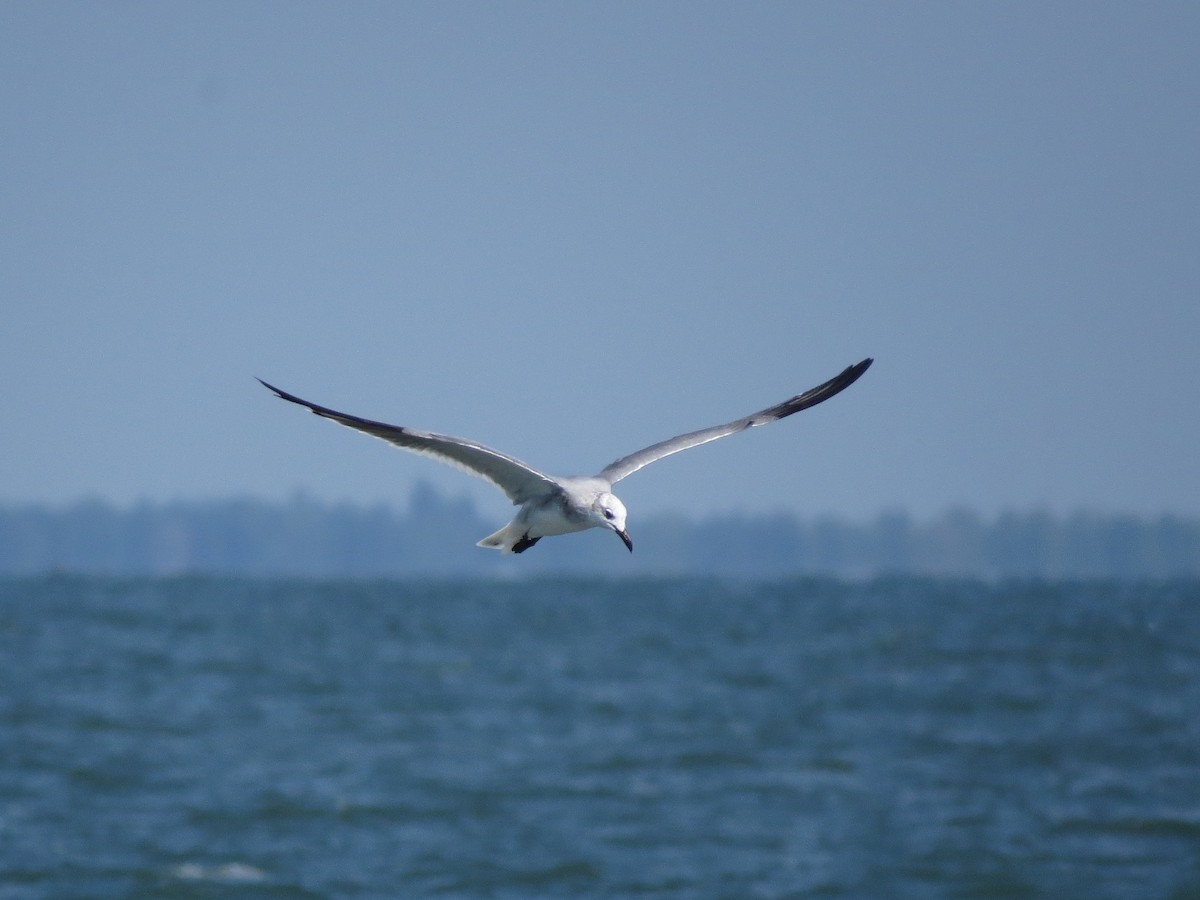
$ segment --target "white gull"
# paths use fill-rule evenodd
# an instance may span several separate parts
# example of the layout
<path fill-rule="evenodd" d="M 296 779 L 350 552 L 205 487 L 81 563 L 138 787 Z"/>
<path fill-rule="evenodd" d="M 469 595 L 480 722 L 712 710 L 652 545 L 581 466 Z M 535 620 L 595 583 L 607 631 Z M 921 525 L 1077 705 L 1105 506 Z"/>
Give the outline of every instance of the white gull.
<path fill-rule="evenodd" d="M 304 406 L 314 413 L 408 450 L 427 455 L 493 483 L 521 508 L 510 523 L 477 543 L 481 547 L 501 549 L 505 553 L 522 553 L 542 538 L 600 527 L 614 531 L 632 552 L 632 542 L 626 530 L 627 508 L 610 490 L 615 483 L 653 462 L 683 450 L 786 417 L 827 400 L 854 383 L 874 361 L 869 358 L 849 367 L 827 382 L 776 405 L 731 422 L 672 437 L 615 460 L 592 477 L 554 477 L 508 455 L 470 440 L 369 420 L 314 404 L 257 379 L 282 399 Z"/>

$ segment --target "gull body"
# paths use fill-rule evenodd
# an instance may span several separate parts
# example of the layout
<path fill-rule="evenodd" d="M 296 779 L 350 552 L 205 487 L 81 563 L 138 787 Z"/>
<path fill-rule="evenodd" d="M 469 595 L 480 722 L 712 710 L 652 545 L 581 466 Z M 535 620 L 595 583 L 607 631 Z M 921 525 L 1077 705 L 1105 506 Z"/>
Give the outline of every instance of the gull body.
<path fill-rule="evenodd" d="M 556 477 L 545 474 L 515 458 L 470 440 L 375 421 L 344 413 L 306 401 L 258 379 L 265 386 L 281 398 L 305 407 L 315 414 L 386 441 L 398 447 L 429 456 L 495 484 L 519 509 L 512 522 L 478 542 L 478 546 L 498 549 L 506 553 L 522 553 L 542 538 L 597 528 L 612 530 L 632 552 L 633 546 L 626 527 L 627 508 L 612 492 L 613 484 L 654 461 L 695 446 L 754 427 L 776 421 L 831 398 L 857 380 L 873 362 L 870 358 L 851 366 L 823 384 L 759 412 L 719 425 L 679 435 L 624 456 L 590 477 Z"/>

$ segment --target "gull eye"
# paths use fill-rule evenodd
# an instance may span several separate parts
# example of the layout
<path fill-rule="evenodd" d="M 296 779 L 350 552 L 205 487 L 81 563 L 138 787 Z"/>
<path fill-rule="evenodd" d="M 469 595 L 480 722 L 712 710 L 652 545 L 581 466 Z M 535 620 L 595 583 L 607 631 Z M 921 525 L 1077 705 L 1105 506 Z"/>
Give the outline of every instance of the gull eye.
<path fill-rule="evenodd" d="M 610 509 L 606 508 L 602 511 L 606 519 L 611 520 L 614 518 L 614 512 Z"/>

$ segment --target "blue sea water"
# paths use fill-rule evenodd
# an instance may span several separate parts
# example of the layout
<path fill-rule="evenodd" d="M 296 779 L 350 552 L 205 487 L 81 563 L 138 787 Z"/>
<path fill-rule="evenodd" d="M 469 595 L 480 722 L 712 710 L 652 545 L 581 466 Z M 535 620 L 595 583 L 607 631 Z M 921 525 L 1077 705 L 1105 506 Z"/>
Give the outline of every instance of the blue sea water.
<path fill-rule="evenodd" d="M 1200 584 L 1003 583 L 891 579 L 870 581 L 536 580 L 526 582 L 308 581 L 206 578 L 102 579 L 58 575 L 0 581 L 0 898 L 381 898 L 1200 897 Z"/>

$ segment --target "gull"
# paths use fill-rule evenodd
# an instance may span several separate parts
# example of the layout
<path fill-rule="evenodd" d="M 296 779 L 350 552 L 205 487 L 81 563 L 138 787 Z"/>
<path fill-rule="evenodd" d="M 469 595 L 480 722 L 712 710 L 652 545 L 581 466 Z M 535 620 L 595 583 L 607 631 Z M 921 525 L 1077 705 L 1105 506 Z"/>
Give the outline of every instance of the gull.
<path fill-rule="evenodd" d="M 477 546 L 498 549 L 506 553 L 522 553 L 543 538 L 599 527 L 613 531 L 632 553 L 633 543 L 626 529 L 627 507 L 610 491 L 614 484 L 651 463 L 687 449 L 758 426 L 774 422 L 829 399 L 854 383 L 874 361 L 869 358 L 850 366 L 829 381 L 771 407 L 727 423 L 675 436 L 617 459 L 592 477 L 557 477 L 548 475 L 513 457 L 473 441 L 370 420 L 311 403 L 257 378 L 264 386 L 283 399 L 310 409 L 312 413 L 411 451 L 431 457 L 489 481 L 505 493 L 513 504 L 521 507 L 511 522 L 478 542 Z"/>

